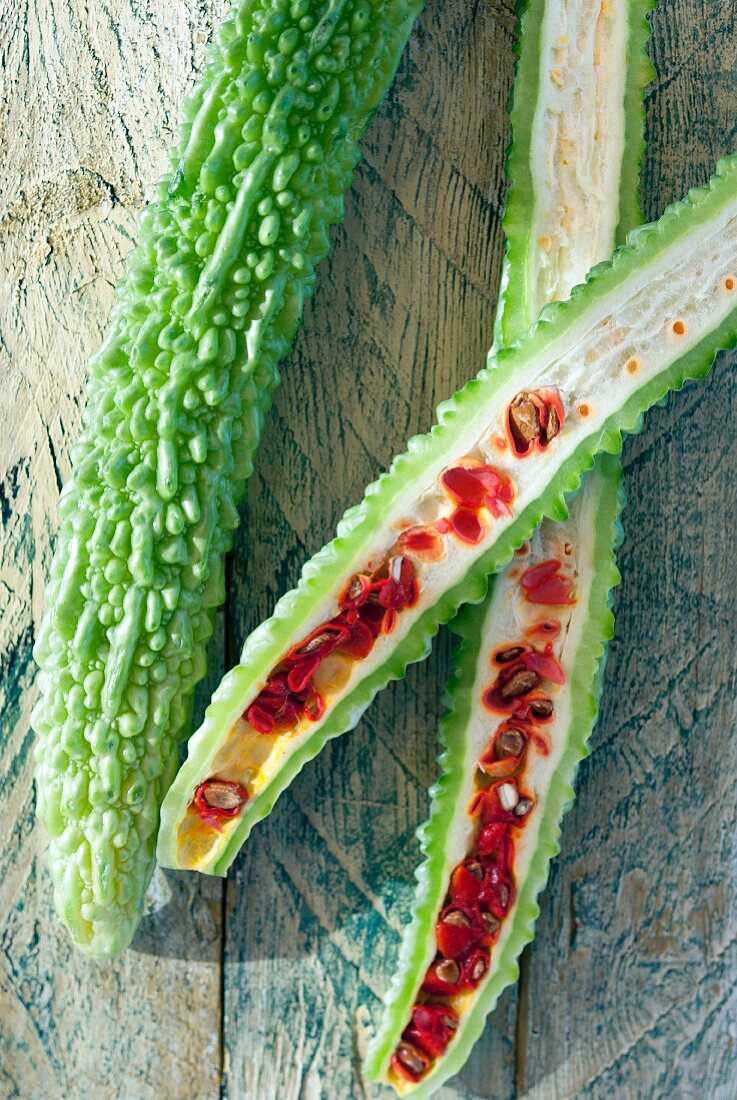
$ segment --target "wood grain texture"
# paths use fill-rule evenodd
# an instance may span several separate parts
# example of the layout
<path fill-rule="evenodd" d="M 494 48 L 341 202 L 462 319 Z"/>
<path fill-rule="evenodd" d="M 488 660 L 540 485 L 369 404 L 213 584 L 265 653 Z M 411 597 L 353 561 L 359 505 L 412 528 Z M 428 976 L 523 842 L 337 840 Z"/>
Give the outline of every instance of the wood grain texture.
<path fill-rule="evenodd" d="M 75 957 L 50 912 L 50 891 L 33 814 L 30 712 L 34 697 L 31 649 L 56 522 L 56 498 L 79 421 L 84 360 L 100 336 L 142 199 L 161 167 L 180 99 L 226 0 L 0 0 L 0 51 L 6 82 L 0 108 L 0 271 L 0 517 L 0 1098 L 272 1100 L 368 1100 L 381 1092 L 361 1084 L 357 1063 L 393 963 L 413 889 L 414 829 L 425 818 L 449 639 L 440 637 L 432 658 L 378 700 L 354 734 L 334 742 L 305 770 L 246 847 L 226 883 L 190 875 L 156 875 L 148 916 L 130 952 L 112 964 Z M 723 357 L 711 377 L 654 413 L 625 451 L 629 500 L 618 615 L 595 754 L 580 770 L 578 800 L 569 817 L 519 991 L 509 990 L 464 1072 L 439 1093 L 443 1100 L 704 1098 L 730 1100 L 737 1094 L 737 909 L 735 679 L 737 448 L 726 427 L 736 420 L 732 357 Z M 343 227 L 337 230 L 267 427 L 229 571 L 229 600 L 211 649 L 212 682 L 343 513 L 411 433 L 428 427 L 436 402 L 477 370 L 490 340 L 501 254 L 500 217 L 514 20 L 509 5 L 429 0 L 390 95 L 369 131 Z M 704 177 L 737 136 L 737 31 L 724 0 L 668 0 L 655 15 L 652 54 L 659 75 L 649 95 L 645 199 L 648 215 Z"/>
<path fill-rule="evenodd" d="M 40 827 L 34 822 L 29 717 L 34 698 L 31 642 L 40 618 L 43 587 L 55 531 L 57 494 L 69 471 L 68 451 L 78 432 L 85 359 L 99 341 L 144 196 L 163 167 L 165 149 L 172 141 L 182 89 L 202 60 L 203 46 L 225 2 L 194 5 L 188 0 L 88 3 L 83 0 L 4 1 L 0 6 L 0 45 L 4 85 L 0 108 L 1 175 L 0 470 L 0 730 L 0 1097 L 147 1100 L 168 1095 L 208 1100 L 218 1094 L 221 1059 L 220 977 L 222 885 L 205 879 L 157 876 L 150 898 L 151 915 L 143 922 L 133 950 L 115 963 L 94 962 L 77 955 L 53 915 Z"/>

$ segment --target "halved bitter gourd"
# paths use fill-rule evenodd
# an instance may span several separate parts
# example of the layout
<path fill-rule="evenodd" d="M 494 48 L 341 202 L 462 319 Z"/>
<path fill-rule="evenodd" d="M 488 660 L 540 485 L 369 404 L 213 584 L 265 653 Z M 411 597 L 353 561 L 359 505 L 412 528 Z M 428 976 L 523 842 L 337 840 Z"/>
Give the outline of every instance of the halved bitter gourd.
<path fill-rule="evenodd" d="M 393 1085 L 401 1095 L 428 1097 L 463 1066 L 502 990 L 518 977 L 518 954 L 530 939 L 538 911 L 537 898 L 558 845 L 561 816 L 573 797 L 573 778 L 595 719 L 607 640 L 612 636 L 611 591 L 619 578 L 613 554 L 620 540 L 621 469 L 615 456 L 605 454 L 586 477 L 586 488 L 572 500 L 567 521 L 543 523 L 496 580 L 483 617 L 467 606 L 453 624 L 461 638 L 449 684 L 451 708 L 441 724 L 441 776 L 432 791 L 431 816 L 419 834 L 426 857 L 420 868 L 412 922 L 403 939 L 399 966 L 388 995 L 385 1018 L 367 1056 L 366 1072 Z"/>
<path fill-rule="evenodd" d="M 269 812 L 282 789 L 328 739 L 352 728 L 377 690 L 427 653 L 430 638 L 461 604 L 482 599 L 488 574 L 502 566 L 545 516 L 561 520 L 567 513 L 564 495 L 574 491 L 598 452 L 619 453 L 623 433 L 637 431 L 644 411 L 672 389 L 707 372 L 717 350 L 737 341 L 737 157 L 721 161 L 711 182 L 668 209 L 658 221 L 635 232 L 609 263 L 599 266 L 569 300 L 547 308 L 539 322 L 513 347 L 499 352 L 478 376 L 439 408 L 439 422 L 428 435 L 416 437 L 339 525 L 337 537 L 305 566 L 299 587 L 280 599 L 273 615 L 246 640 L 240 664 L 223 679 L 189 748 L 189 754 L 163 804 L 158 853 L 162 864 L 224 874 L 254 823 Z M 547 412 L 525 458 L 518 455 L 508 412 L 522 393 L 533 395 Z"/>
<path fill-rule="evenodd" d="M 393 1085 L 402 1094 L 428 1096 L 463 1065 L 500 991 L 517 976 L 516 958 L 532 934 L 537 892 L 546 880 L 550 855 L 556 848 L 562 810 L 572 796 L 572 779 L 595 721 L 607 639 L 612 635 L 611 587 L 618 579 L 613 552 L 620 539 L 621 469 L 613 456 L 601 456 L 572 503 L 567 521 L 546 520 L 493 580 L 485 603 L 463 609 L 458 620 L 462 641 L 447 692 L 450 712 L 438 732 L 443 751 L 429 820 L 419 832 L 424 855 L 410 923 L 405 931 L 397 969 L 389 988 L 384 1016 L 365 1063 L 369 1075 Z M 507 168 L 511 186 L 503 223 L 507 237 L 504 287 L 496 338 L 508 341 L 525 328 L 546 298 L 565 296 L 594 263 L 608 256 L 627 221 L 639 221 L 637 199 L 643 116 L 642 92 L 652 72 L 644 51 L 648 30 L 643 3 L 615 0 L 594 12 L 589 4 L 532 0 L 521 19 L 512 115 L 512 149 Z M 525 450 L 524 428 L 541 413 L 532 399 L 517 404 L 517 445 Z"/>
<path fill-rule="evenodd" d="M 82 438 L 72 452 L 73 476 L 62 493 L 60 531 L 48 589 L 49 608 L 36 645 L 41 698 L 36 711 L 38 813 L 51 837 L 49 857 L 58 911 L 79 947 L 91 954 L 110 954 L 125 947 L 136 929 L 152 869 L 160 801 L 175 772 L 194 687 L 205 671 L 205 645 L 213 630 L 213 610 L 224 597 L 223 560 L 238 520 L 236 508 L 284 357 L 314 282 L 314 268 L 328 250 L 328 228 L 343 216 L 343 195 L 359 157 L 358 141 L 393 75 L 421 0 L 237 0 L 212 49 L 202 78 L 185 109 L 186 119 L 170 167 L 140 221 L 140 243 L 130 256 L 105 344 L 92 361 Z"/>

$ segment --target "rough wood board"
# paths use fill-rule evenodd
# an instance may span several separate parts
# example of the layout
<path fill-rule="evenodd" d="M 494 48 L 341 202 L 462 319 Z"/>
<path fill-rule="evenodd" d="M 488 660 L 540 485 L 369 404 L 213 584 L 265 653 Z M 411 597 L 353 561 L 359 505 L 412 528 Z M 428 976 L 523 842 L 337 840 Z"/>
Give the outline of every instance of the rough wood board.
<path fill-rule="evenodd" d="M 226 885 L 199 877 L 161 874 L 134 950 L 113 965 L 73 957 L 53 918 L 32 808 L 29 714 L 34 695 L 30 647 L 55 525 L 55 499 L 78 423 L 84 359 L 99 337 L 143 195 L 157 174 L 182 92 L 225 1 L 43 0 L 17 5 L 0 2 L 0 49 L 7 77 L 0 117 L 3 274 L 0 409 L 0 703 L 0 912 L 0 1098 L 187 1097 L 235 1100 L 338 1100 L 365 1096 L 355 1068 L 367 1018 L 376 1011 L 412 890 L 413 830 L 425 815 L 448 642 L 375 705 L 354 735 L 334 743 L 307 769 L 245 850 Z M 737 565 L 732 554 L 737 450 L 714 425 L 734 423 L 733 358 L 724 358 L 710 380 L 654 414 L 626 452 L 629 497 L 618 621 L 595 757 L 585 765 L 521 985 L 521 1000 L 508 994 L 462 1076 L 443 1090 L 443 1100 L 697 1097 L 730 1100 L 737 1095 L 735 901 L 734 629 Z M 268 426 L 231 569 L 228 619 L 213 648 L 214 673 L 297 574 L 298 568 L 409 432 L 428 426 L 435 402 L 477 369 L 489 340 L 500 258 L 499 217 L 513 18 L 496 0 L 482 5 L 430 0 L 387 103 L 369 133 L 344 228 L 337 232 Z M 653 54 L 659 75 L 649 100 L 645 198 L 649 215 L 706 174 L 737 133 L 737 32 L 722 0 L 672 0 L 656 15 Z"/>

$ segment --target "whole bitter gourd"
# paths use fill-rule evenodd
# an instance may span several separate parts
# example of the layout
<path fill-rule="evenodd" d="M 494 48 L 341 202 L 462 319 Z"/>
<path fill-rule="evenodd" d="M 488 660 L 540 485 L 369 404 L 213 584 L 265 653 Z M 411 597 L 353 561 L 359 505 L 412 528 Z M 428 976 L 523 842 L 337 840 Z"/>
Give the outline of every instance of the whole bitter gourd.
<path fill-rule="evenodd" d="M 343 213 L 343 195 L 359 157 L 358 140 L 389 85 L 421 0 L 238 0 L 216 38 L 201 80 L 187 103 L 179 144 L 140 221 L 140 242 L 130 255 L 104 344 L 91 363 L 81 439 L 72 451 L 73 475 L 60 496 L 60 530 L 47 593 L 49 607 L 36 644 L 41 697 L 35 712 L 38 813 L 51 837 L 49 857 L 58 911 L 78 946 L 94 955 L 124 949 L 136 928 L 153 864 L 160 801 L 176 770 L 194 685 L 205 672 L 205 645 L 213 630 L 213 609 L 224 600 L 223 555 L 231 545 L 243 479 L 250 473 L 262 422 L 318 263 L 328 250 L 328 229 Z"/>
<path fill-rule="evenodd" d="M 491 356 L 486 368 L 438 410 L 439 421 L 428 434 L 416 438 L 340 523 L 336 538 L 305 565 L 299 586 L 280 600 L 272 616 L 246 639 L 240 662 L 223 680 L 188 746 L 188 757 L 163 802 L 158 851 L 161 863 L 223 875 L 254 824 L 270 811 L 280 792 L 327 740 L 352 728 L 377 691 L 429 651 L 431 637 L 461 604 L 482 599 L 488 575 L 502 567 L 544 517 L 563 519 L 567 514 L 566 500 L 600 452 L 619 453 L 623 433 L 638 431 L 645 411 L 687 380 L 705 375 L 718 349 L 734 345 L 737 335 L 737 156 L 721 161 L 711 183 L 665 211 L 657 222 L 634 231 L 609 263 L 599 265 L 568 300 L 546 307 L 539 321 L 516 344 Z M 513 445 L 509 414 L 523 395 L 533 395 L 541 412 L 534 444 L 524 456 Z"/>

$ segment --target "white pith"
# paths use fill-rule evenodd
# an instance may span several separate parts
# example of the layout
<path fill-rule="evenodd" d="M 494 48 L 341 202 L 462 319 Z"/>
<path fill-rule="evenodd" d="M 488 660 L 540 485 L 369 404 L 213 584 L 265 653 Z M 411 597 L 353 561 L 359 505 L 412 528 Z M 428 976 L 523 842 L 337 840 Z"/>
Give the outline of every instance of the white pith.
<path fill-rule="evenodd" d="M 626 54 L 629 29 L 625 4 L 604 2 L 592 6 L 589 0 L 563 0 L 546 5 L 540 36 L 539 97 L 534 111 L 529 155 L 534 197 L 526 260 L 526 325 L 532 323 L 546 303 L 567 298 L 573 285 L 583 280 L 590 267 L 611 254 L 619 217 L 619 189 L 625 137 L 625 116 L 622 108 L 627 74 Z"/>
<path fill-rule="evenodd" d="M 334 595 L 317 603 L 302 621 L 285 651 L 338 612 L 337 596 L 351 575 L 384 558 L 404 525 L 432 521 L 453 511 L 439 481 L 443 469 L 468 459 L 484 462 L 511 476 L 518 487 L 512 517 L 487 518 L 487 532 L 479 544 L 471 547 L 445 535 L 445 554 L 439 562 L 419 567 L 420 598 L 415 606 L 399 613 L 394 633 L 379 637 L 369 657 L 354 663 L 351 674 L 341 688 L 330 696 L 326 715 L 368 675 L 384 663 L 421 614 L 467 574 L 469 567 L 486 552 L 520 512 L 541 494 L 560 465 L 584 439 L 595 434 L 618 407 L 716 328 L 734 307 L 737 291 L 725 290 L 725 279 L 733 277 L 737 261 L 737 198 L 726 204 L 715 218 L 695 226 L 668 245 L 646 265 L 635 270 L 625 284 L 600 297 L 544 352 L 532 356 L 490 401 L 479 400 L 478 412 L 458 431 L 453 451 L 428 462 L 419 476 L 399 493 L 388 507 L 372 552 L 358 549 Z M 507 405 L 520 390 L 557 388 L 566 411 L 566 424 L 547 450 L 522 459 L 498 450 L 493 441 L 503 435 Z M 325 722 L 302 721 L 295 731 L 264 739 L 272 744 L 254 779 L 250 760 L 241 759 L 236 768 L 230 755 L 228 774 L 217 772 L 217 754 L 241 715 L 265 684 L 265 677 L 244 691 L 225 726 L 227 733 L 200 767 L 196 783 L 214 773 L 249 784 L 253 794 L 263 789 L 281 765 Z M 193 866 L 210 867 L 222 850 L 238 818 L 213 835 L 211 848 Z M 673 335 L 672 324 L 677 318 L 687 325 L 683 336 Z M 239 675 L 245 677 L 250 643 L 246 641 Z M 627 364 L 635 356 L 639 364 L 637 374 L 629 374 Z M 582 417 L 580 407 L 585 404 L 589 415 Z M 196 733 L 190 754 L 197 750 Z"/>

